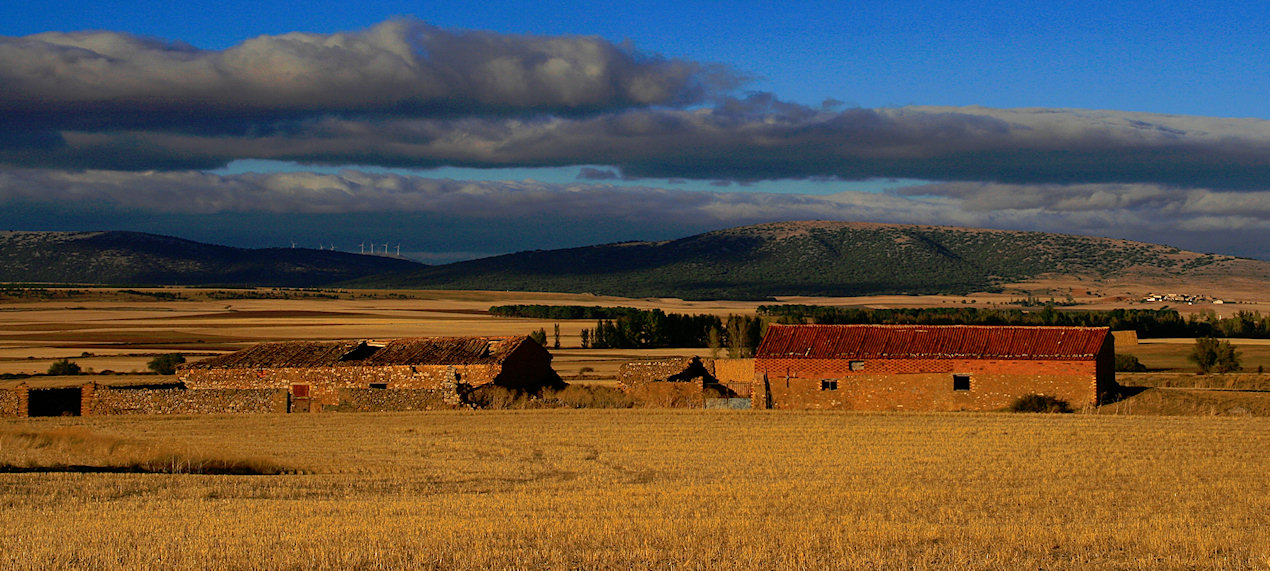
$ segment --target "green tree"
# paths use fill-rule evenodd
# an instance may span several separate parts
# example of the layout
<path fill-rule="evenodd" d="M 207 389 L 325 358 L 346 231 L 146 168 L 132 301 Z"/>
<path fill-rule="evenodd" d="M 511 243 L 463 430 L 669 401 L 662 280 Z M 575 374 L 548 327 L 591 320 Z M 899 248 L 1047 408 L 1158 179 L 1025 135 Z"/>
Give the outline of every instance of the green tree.
<path fill-rule="evenodd" d="M 541 328 L 539 330 L 533 331 L 528 335 L 530 339 L 536 342 L 541 346 L 546 347 L 546 343 L 547 335 L 545 329 Z"/>
<path fill-rule="evenodd" d="M 1241 369 L 1239 354 L 1228 340 L 1220 340 L 1210 337 L 1203 338 L 1197 338 L 1188 359 L 1195 363 L 1202 373 L 1217 372 L 1233 372 Z"/>
<path fill-rule="evenodd" d="M 156 373 L 162 375 L 171 375 L 175 373 L 177 365 L 184 363 L 186 360 L 182 354 L 178 353 L 171 353 L 167 354 L 162 354 L 155 357 L 148 362 L 147 367 Z"/>
<path fill-rule="evenodd" d="M 557 349 L 561 349 L 560 334 L 560 326 L 557 322 L 554 326 L 554 339 L 553 348 Z"/>
<path fill-rule="evenodd" d="M 79 365 L 64 358 L 51 364 L 46 374 L 57 376 L 76 375 L 80 374 L 81 370 Z"/>

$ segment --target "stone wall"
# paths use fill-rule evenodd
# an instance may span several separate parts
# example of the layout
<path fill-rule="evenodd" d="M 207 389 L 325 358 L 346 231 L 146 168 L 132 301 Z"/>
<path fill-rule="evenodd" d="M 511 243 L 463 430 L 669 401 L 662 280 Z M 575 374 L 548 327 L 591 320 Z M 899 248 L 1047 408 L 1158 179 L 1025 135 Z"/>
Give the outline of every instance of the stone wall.
<path fill-rule="evenodd" d="M 185 369 L 178 374 L 188 388 L 197 390 L 220 389 L 278 389 L 290 392 L 293 385 L 308 385 L 310 397 L 323 405 L 334 406 L 340 404 L 340 389 L 370 389 L 372 384 L 382 384 L 387 389 L 409 389 L 452 390 L 456 372 L 461 384 L 476 386 L 493 382 L 503 368 L 497 365 L 470 365 L 448 366 L 433 365 L 429 366 L 337 367 L 257 369 Z"/>
<path fill-rule="evenodd" d="M 1005 407 L 1018 397 L 1029 394 L 1044 394 L 1065 400 L 1077 408 L 1098 403 L 1100 378 L 1096 361 L 1054 361 L 943 359 L 879 359 L 856 361 L 834 359 L 758 359 L 756 363 L 756 381 L 752 395 L 753 408 L 801 409 L 957 411 L 962 410 L 997 410 Z M 969 390 L 954 390 L 954 375 L 969 376 Z"/>
<path fill-rule="evenodd" d="M 400 411 L 416 411 L 450 409 L 456 408 L 459 404 L 456 392 L 425 389 L 346 389 L 339 389 L 340 405 L 334 410 L 351 412 Z"/>
<path fill-rule="evenodd" d="M 0 417 L 26 417 L 28 409 L 28 387 L 25 385 L 21 385 L 8 389 L 0 389 Z"/>
<path fill-rule="evenodd" d="M 627 392 L 641 385 L 658 382 L 663 382 L 670 378 L 683 373 L 693 365 L 694 358 L 699 360 L 701 365 L 713 379 L 715 367 L 715 359 L 699 359 L 695 357 L 679 357 L 646 361 L 636 361 L 624 363 L 618 368 L 617 381 L 618 387 Z M 700 380 L 696 377 L 697 387 L 701 386 Z"/>
<path fill-rule="evenodd" d="M 278 389 L 209 389 L 112 387 L 101 385 L 87 385 L 81 410 L 84 415 L 168 414 L 239 413 L 287 413 L 288 396 L 287 391 Z"/>

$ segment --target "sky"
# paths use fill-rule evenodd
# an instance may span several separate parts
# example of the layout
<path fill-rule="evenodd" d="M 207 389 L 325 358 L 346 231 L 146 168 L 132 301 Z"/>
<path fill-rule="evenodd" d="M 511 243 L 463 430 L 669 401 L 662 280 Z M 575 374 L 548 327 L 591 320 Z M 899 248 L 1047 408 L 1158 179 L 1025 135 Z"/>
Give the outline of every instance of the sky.
<path fill-rule="evenodd" d="M 1035 3 L 982 1 L 749 3 L 654 1 L 615 6 L 589 2 L 308 2 L 304 6 L 233 1 L 11 3 L 0 4 L 0 230 L 139 230 L 243 247 L 290 245 L 360 251 L 368 243 L 400 245 L 402 254 L 431 264 L 510 252 L 618 241 L 671 239 L 720 228 L 782 220 L 822 219 L 1038 230 L 1144 240 L 1201 251 L 1270 258 L 1270 72 L 1270 12 L 1252 2 Z"/>

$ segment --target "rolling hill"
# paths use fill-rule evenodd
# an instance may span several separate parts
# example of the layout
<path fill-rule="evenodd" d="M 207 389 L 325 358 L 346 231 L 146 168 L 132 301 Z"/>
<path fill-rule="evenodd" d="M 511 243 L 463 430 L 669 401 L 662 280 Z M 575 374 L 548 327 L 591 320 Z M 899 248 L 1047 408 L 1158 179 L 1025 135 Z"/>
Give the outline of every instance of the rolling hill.
<path fill-rule="evenodd" d="M 108 231 L 104 232 L 0 232 L 0 282 L 39 282 L 120 285 L 207 285 L 317 287 L 366 276 L 426 267 L 421 264 L 396 258 L 297 248 L 246 249 L 207 244 L 171 237 L 135 232 Z"/>
<path fill-rule="evenodd" d="M 355 280 L 347 285 L 369 287 L 575 292 L 634 297 L 681 297 L 687 299 L 765 299 L 776 295 L 847 296 L 895 293 L 921 294 L 990 291 L 1004 284 L 1045 276 L 1060 275 L 1149 280 L 1224 273 L 1270 280 L 1270 263 L 1227 256 L 1190 252 L 1171 247 L 1124 240 L 1058 234 L 949 227 L 814 221 L 773 223 L 721 230 L 670 241 L 621 243 L 548 251 L 529 251 Z"/>
<path fill-rule="evenodd" d="M 522 252 L 432 267 L 396 258 L 297 248 L 242 249 L 136 232 L 0 232 L 0 282 L 90 283 L 112 285 L 220 285 L 546 291 L 637 297 L 679 297 L 687 299 L 769 299 L 775 296 L 849 296 L 887 294 L 965 293 L 996 290 L 1005 284 L 1046 277 L 1080 277 L 1134 281 L 1140 283 L 1188 283 L 1193 279 L 1270 283 L 1270 262 L 1184 251 L 1173 247 L 1098 237 L 951 227 L 813 221 L 774 223 L 726 229 L 670 241 L 618 243 L 556 250 Z"/>

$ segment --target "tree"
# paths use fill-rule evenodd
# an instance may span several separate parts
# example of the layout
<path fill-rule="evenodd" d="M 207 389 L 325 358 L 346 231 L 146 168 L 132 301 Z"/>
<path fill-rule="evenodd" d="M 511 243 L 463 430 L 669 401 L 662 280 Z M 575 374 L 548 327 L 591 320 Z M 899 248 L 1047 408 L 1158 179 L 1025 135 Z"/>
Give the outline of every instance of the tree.
<path fill-rule="evenodd" d="M 546 343 L 547 335 L 545 329 L 541 329 L 531 332 L 528 336 L 540 345 L 546 348 Z"/>
<path fill-rule="evenodd" d="M 590 347 L 590 335 L 589 330 L 584 328 L 580 333 L 580 338 L 581 346 L 584 350 Z"/>
<path fill-rule="evenodd" d="M 155 357 L 148 362 L 147 367 L 156 373 L 162 375 L 170 375 L 175 374 L 177 365 L 184 363 L 186 360 L 182 354 L 178 353 L 171 353 L 167 354 L 162 354 Z"/>
<path fill-rule="evenodd" d="M 1218 372 L 1218 373 L 1239 371 L 1241 367 L 1238 353 L 1230 342 L 1226 340 L 1220 340 L 1210 337 L 1197 338 L 1188 359 L 1197 365 L 1201 373 Z"/>
<path fill-rule="evenodd" d="M 554 339 L 553 348 L 557 349 L 561 349 L 560 334 L 560 326 L 557 322 L 554 326 Z"/>
<path fill-rule="evenodd" d="M 1136 356 L 1129 354 L 1115 353 L 1115 371 L 1120 372 L 1141 372 L 1147 369 Z"/>
<path fill-rule="evenodd" d="M 49 367 L 46 374 L 56 376 L 77 375 L 82 371 L 79 365 L 64 358 L 53 363 Z"/>

